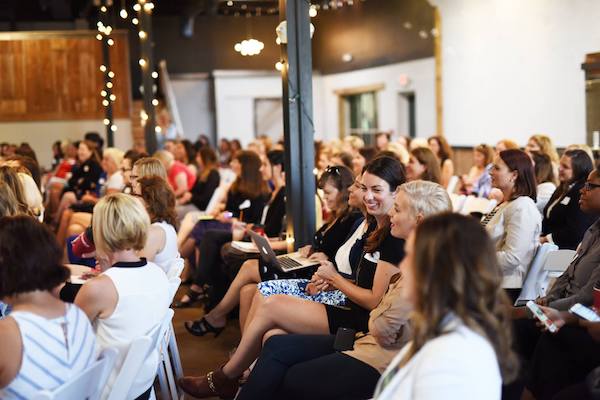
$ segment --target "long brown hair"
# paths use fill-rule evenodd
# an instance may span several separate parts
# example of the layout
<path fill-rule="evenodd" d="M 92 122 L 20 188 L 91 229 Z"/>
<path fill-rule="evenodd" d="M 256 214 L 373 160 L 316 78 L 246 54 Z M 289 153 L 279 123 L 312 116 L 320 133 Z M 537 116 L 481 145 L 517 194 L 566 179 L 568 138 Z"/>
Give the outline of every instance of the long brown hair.
<path fill-rule="evenodd" d="M 16 205 L 18 210 L 20 214 L 25 214 L 33 217 L 33 214 L 30 210 L 27 202 L 23 186 L 20 179 L 19 179 L 17 170 L 7 165 L 2 165 L 4 166 L 0 166 L 0 185 L 6 186 L 12 193 L 16 201 Z"/>
<path fill-rule="evenodd" d="M 264 195 L 268 195 L 270 191 L 266 183 L 263 179 L 260 170 L 262 163 L 260 158 L 255 152 L 240 150 L 235 154 L 234 158 L 238 160 L 241 165 L 241 174 L 232 185 L 231 189 L 233 192 L 237 192 L 250 199 L 254 199 Z"/>
<path fill-rule="evenodd" d="M 537 188 L 533 163 L 532 159 L 523 151 L 515 149 L 505 150 L 499 153 L 499 156 L 506 165 L 510 171 L 517 171 L 517 177 L 514 184 L 514 189 L 511 198 L 506 200 L 513 200 L 521 196 L 528 196 L 535 202 L 537 198 Z"/>
<path fill-rule="evenodd" d="M 202 170 L 199 175 L 200 180 L 205 182 L 211 172 L 218 169 L 218 163 L 217 156 L 215 152 L 211 147 L 206 146 L 199 149 L 198 155 L 202 161 L 203 166 Z"/>
<path fill-rule="evenodd" d="M 414 274 L 415 306 L 412 317 L 413 327 L 412 345 L 402 361 L 403 366 L 429 341 L 443 334 L 443 320 L 450 312 L 460 319 L 466 326 L 485 337 L 494 349 L 504 381 L 509 383 L 517 374 L 517 359 L 511 348 L 512 334 L 510 312 L 510 303 L 502 286 L 502 272 L 496 260 L 495 247 L 483 228 L 474 218 L 450 213 L 445 213 L 427 218 L 416 228 L 414 250 L 414 264 L 412 268 Z"/>
<path fill-rule="evenodd" d="M 177 218 L 175 208 L 176 202 L 174 192 L 165 180 L 157 176 L 146 176 L 138 179 L 141 190 L 141 196 L 144 201 L 152 223 L 165 221 L 175 227 L 177 226 Z"/>
<path fill-rule="evenodd" d="M 428 138 L 428 142 L 433 140 L 436 141 L 439 147 L 439 153 L 434 155 L 439 158 L 440 165 L 442 165 L 444 161 L 451 158 L 453 153 L 450 146 L 444 137 L 439 135 L 435 135 Z"/>
<path fill-rule="evenodd" d="M 417 159 L 420 164 L 425 165 L 426 169 L 425 171 L 419 179 L 433 182 L 439 184 L 441 181 L 441 173 L 440 166 L 438 160 L 432 150 L 428 148 L 422 147 L 417 147 L 411 151 L 411 155 Z"/>

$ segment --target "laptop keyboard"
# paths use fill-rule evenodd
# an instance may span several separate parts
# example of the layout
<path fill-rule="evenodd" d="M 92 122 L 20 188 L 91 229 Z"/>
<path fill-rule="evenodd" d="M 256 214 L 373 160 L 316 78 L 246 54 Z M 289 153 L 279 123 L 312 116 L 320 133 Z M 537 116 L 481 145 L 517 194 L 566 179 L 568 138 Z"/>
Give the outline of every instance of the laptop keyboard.
<path fill-rule="evenodd" d="M 277 259 L 282 269 L 286 270 L 297 267 L 303 265 L 292 258 L 285 256 L 281 257 L 278 257 Z"/>

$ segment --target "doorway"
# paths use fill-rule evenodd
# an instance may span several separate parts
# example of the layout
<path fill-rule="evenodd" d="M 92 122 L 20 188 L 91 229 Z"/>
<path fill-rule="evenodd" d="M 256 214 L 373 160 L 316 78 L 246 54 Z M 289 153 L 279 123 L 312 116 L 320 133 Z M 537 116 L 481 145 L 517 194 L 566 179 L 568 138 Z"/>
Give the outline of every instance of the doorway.
<path fill-rule="evenodd" d="M 416 137 L 416 100 L 414 92 L 404 92 L 398 94 L 398 104 L 397 108 L 398 114 L 398 131 L 399 135 L 414 138 Z"/>

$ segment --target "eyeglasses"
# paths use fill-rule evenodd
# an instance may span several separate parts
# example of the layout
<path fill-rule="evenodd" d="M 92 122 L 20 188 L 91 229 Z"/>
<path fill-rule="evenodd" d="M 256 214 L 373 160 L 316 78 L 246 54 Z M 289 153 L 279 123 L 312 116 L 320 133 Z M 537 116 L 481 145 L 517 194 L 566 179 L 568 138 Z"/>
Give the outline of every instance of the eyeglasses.
<path fill-rule="evenodd" d="M 588 191 L 590 191 L 597 188 L 600 188 L 600 184 L 596 184 L 589 182 L 585 182 L 583 186 L 583 190 Z"/>

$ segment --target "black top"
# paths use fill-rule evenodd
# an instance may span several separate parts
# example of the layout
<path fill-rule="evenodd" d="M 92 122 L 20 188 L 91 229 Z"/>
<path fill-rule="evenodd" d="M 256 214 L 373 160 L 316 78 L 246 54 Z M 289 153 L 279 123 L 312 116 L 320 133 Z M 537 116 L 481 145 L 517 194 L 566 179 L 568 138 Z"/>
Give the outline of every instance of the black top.
<path fill-rule="evenodd" d="M 329 260 L 334 260 L 338 249 L 344 244 L 355 223 L 362 215 L 359 211 L 349 213 L 343 218 L 337 220 L 332 224 L 324 224 L 315 234 L 313 241 L 313 252 L 322 252 L 327 255 Z"/>
<path fill-rule="evenodd" d="M 267 237 L 278 237 L 283 230 L 283 219 L 286 212 L 285 193 L 285 187 L 281 187 L 275 195 L 270 204 L 265 217 L 264 230 Z"/>
<path fill-rule="evenodd" d="M 583 186 L 584 182 L 576 182 L 559 200 L 551 210 L 548 217 L 548 208 L 559 196 L 558 189 L 554 192 L 544 209 L 542 225 L 542 235 L 552 234 L 552 241 L 561 249 L 570 249 L 574 250 L 582 240 L 585 233 L 589 227 L 593 224 L 597 217 L 583 212 L 579 207 L 580 191 Z"/>
<path fill-rule="evenodd" d="M 209 202 L 214 192 L 218 187 L 220 183 L 220 175 L 217 169 L 212 169 L 204 181 L 197 179 L 194 185 L 191 190 L 192 197 L 191 198 L 191 203 L 195 205 L 199 210 L 206 210 Z"/>
<path fill-rule="evenodd" d="M 66 191 L 73 191 L 79 200 L 86 192 L 90 192 L 93 194 L 97 194 L 98 182 L 103 171 L 99 163 L 90 158 L 73 170 L 71 178 L 68 181 L 68 185 Z"/>
<path fill-rule="evenodd" d="M 238 218 L 247 223 L 260 223 L 263 210 L 269 199 L 268 195 L 262 195 L 254 199 L 250 199 L 238 192 L 234 192 L 230 190 L 228 193 L 226 205 L 225 209 L 233 213 L 233 217 Z M 240 207 L 247 199 L 250 203 L 249 207 L 240 211 Z M 243 218 L 239 218 L 241 214 Z"/>

